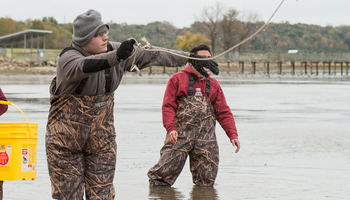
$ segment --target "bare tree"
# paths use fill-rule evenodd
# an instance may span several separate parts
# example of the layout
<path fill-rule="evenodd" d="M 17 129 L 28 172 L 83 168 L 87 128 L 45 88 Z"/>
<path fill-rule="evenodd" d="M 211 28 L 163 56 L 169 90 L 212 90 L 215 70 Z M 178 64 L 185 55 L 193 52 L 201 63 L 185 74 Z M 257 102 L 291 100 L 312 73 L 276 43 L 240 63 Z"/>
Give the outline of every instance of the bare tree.
<path fill-rule="evenodd" d="M 223 7 L 224 6 L 220 3 L 218 1 L 214 7 L 205 7 L 203 10 L 201 20 L 200 20 L 202 24 L 205 28 L 206 33 L 208 37 L 211 41 L 211 45 L 213 53 L 215 53 L 215 43 L 217 38 L 218 32 L 218 24 L 221 19 Z"/>
<path fill-rule="evenodd" d="M 239 13 L 235 10 L 234 9 L 230 9 L 226 14 L 224 14 L 222 19 L 219 24 L 222 30 L 222 34 L 223 40 L 222 38 L 223 43 L 222 43 L 224 50 L 226 50 L 233 46 L 233 45 L 238 43 L 240 39 L 240 32 L 241 26 L 240 22 L 237 18 Z M 225 54 L 227 60 L 230 54 Z"/>
<path fill-rule="evenodd" d="M 241 32 L 239 42 L 243 41 L 246 38 L 250 35 L 251 35 L 254 28 L 252 25 L 253 24 L 257 22 L 259 18 L 257 14 L 252 12 L 244 12 L 248 14 L 245 14 L 240 17 L 241 21 Z"/>

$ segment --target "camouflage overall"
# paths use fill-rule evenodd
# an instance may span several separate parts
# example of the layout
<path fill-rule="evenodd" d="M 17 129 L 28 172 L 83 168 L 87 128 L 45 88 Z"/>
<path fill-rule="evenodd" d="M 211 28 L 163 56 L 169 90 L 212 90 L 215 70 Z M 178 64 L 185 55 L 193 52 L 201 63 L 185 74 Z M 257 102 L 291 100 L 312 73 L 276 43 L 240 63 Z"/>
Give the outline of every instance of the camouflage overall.
<path fill-rule="evenodd" d="M 81 95 L 51 95 L 51 106 L 48 122 L 46 137 L 46 150 L 49 172 L 52 188 L 52 196 L 54 199 L 67 200 L 82 200 L 85 188 L 86 199 L 101 199 L 105 200 L 114 199 L 115 193 L 113 184 L 116 162 L 116 150 L 117 148 L 113 117 L 114 93 L 93 96 Z M 55 86 L 55 79 L 51 86 Z"/>
<path fill-rule="evenodd" d="M 190 170 L 192 174 L 193 183 L 199 186 L 212 186 L 215 181 L 218 169 L 219 156 L 218 147 L 215 134 L 215 126 L 216 120 L 213 108 L 208 97 L 209 96 L 210 82 L 208 88 L 208 81 L 207 84 L 207 96 L 199 97 L 190 95 L 193 93 L 193 80 L 190 79 L 189 96 L 181 98 L 178 102 L 179 106 L 178 106 L 175 119 L 175 124 L 178 134 L 178 140 L 175 145 L 170 142 L 168 136 L 165 141 L 165 143 L 160 152 L 160 158 L 157 164 L 149 170 L 148 175 L 152 186 L 172 186 L 182 170 L 188 155 L 190 158 Z"/>

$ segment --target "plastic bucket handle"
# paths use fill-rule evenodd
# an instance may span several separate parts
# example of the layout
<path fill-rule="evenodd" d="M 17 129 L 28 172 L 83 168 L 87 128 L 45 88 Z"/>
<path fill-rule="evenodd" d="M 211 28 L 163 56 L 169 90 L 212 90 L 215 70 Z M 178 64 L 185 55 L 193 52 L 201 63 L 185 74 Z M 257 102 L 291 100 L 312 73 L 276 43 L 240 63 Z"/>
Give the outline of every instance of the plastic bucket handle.
<path fill-rule="evenodd" d="M 26 120 L 28 125 L 29 133 L 31 134 L 30 124 L 28 119 L 21 109 L 13 103 L 8 101 L 4 101 L 0 100 L 0 104 L 7 105 L 13 105 L 15 107 L 22 113 Z"/>

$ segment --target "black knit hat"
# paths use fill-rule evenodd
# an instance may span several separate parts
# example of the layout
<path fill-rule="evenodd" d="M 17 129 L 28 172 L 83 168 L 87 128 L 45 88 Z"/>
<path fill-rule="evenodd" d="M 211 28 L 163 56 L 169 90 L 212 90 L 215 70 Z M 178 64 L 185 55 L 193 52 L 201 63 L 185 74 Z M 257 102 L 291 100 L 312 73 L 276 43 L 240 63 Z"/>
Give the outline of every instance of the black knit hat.
<path fill-rule="evenodd" d="M 97 11 L 91 9 L 86 12 L 77 16 L 73 22 L 73 34 L 72 39 L 74 43 L 80 46 L 87 44 L 91 39 L 97 32 L 97 31 L 102 32 L 104 32 L 99 29 L 105 29 L 105 31 L 109 30 L 109 25 L 105 23 L 103 23 L 101 19 L 102 19 L 101 14 Z"/>
<path fill-rule="evenodd" d="M 195 47 L 189 52 L 192 53 L 197 54 L 198 51 L 205 50 L 207 51 L 212 55 L 210 48 L 206 45 L 199 45 Z"/>

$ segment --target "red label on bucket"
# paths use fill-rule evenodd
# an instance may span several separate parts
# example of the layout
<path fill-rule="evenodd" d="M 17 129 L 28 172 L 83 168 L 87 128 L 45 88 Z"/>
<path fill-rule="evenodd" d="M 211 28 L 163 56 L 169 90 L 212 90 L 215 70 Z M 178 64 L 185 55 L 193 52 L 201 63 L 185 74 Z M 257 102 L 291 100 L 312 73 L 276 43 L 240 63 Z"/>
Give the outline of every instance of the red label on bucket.
<path fill-rule="evenodd" d="M 5 152 L 0 152 L 0 165 L 3 166 L 7 165 L 9 162 L 9 157 L 7 153 Z"/>
<path fill-rule="evenodd" d="M 28 149 L 22 149 L 22 155 L 28 155 Z"/>

